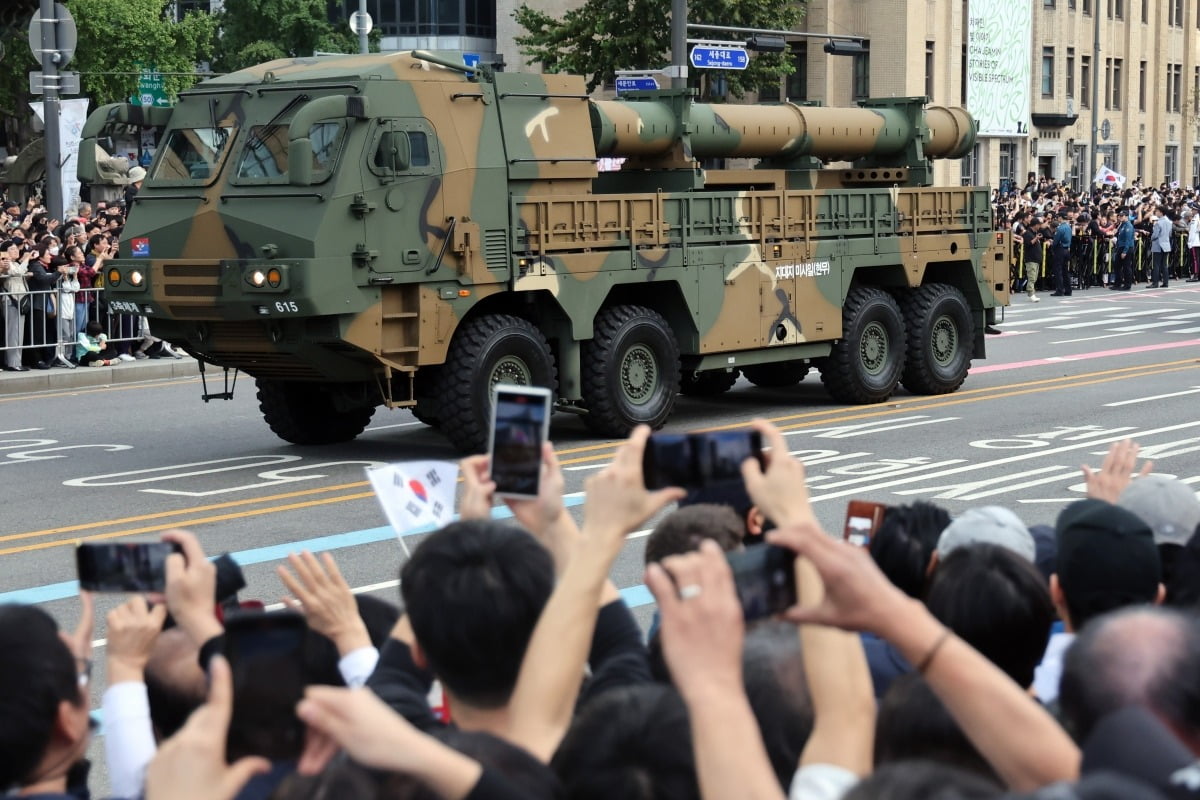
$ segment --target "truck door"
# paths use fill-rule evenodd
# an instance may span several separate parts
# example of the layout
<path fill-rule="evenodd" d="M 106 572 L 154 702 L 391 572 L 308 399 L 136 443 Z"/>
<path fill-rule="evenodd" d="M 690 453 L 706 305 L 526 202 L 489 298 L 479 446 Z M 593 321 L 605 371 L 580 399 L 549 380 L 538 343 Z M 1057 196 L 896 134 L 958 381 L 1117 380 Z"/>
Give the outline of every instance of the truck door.
<path fill-rule="evenodd" d="M 363 240 L 374 255 L 371 266 L 377 272 L 400 272 L 432 269 L 436 263 L 445 237 L 446 226 L 441 189 L 442 164 L 438 144 L 431 124 L 423 118 L 386 118 L 379 121 L 366 146 L 363 181 L 365 197 L 362 206 Z"/>

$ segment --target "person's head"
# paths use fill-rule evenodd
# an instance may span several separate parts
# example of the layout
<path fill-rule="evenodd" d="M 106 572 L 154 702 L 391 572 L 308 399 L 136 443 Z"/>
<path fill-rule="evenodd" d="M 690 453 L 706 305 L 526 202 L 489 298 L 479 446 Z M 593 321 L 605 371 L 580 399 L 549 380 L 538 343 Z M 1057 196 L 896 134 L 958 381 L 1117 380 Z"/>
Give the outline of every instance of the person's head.
<path fill-rule="evenodd" d="M 1002 796 L 1004 792 L 993 783 L 971 772 L 934 761 L 915 761 L 909 760 L 883 764 L 843 795 L 843 800 L 991 800 Z"/>
<path fill-rule="evenodd" d="M 918 501 L 910 505 L 890 507 L 885 511 L 880 526 L 868 544 L 872 558 L 892 583 L 911 597 L 920 598 L 924 593 L 927 573 L 941 534 L 951 522 L 950 514 L 944 509 L 928 502 Z"/>
<path fill-rule="evenodd" d="M 457 702 L 481 708 L 500 708 L 509 702 L 531 634 L 554 585 L 554 570 L 550 554 L 525 531 L 489 519 L 454 522 L 424 539 L 401 570 L 401 594 L 415 634 L 414 658 L 428 665 Z"/>
<path fill-rule="evenodd" d="M 85 331 L 88 336 L 97 337 L 104 333 L 104 328 L 101 322 L 95 321 L 90 321 L 86 324 Z"/>
<path fill-rule="evenodd" d="M 938 541 L 937 552 L 939 563 L 959 548 L 982 543 L 998 545 L 1015 553 L 1032 564 L 1036 558 L 1036 544 L 1027 527 L 1014 512 L 1001 506 L 984 506 L 969 509 L 958 516 L 946 527 Z"/>
<path fill-rule="evenodd" d="M 730 507 L 742 522 L 744 527 L 744 534 L 741 538 L 742 543 L 749 544 L 760 540 L 764 533 L 772 529 L 775 525 L 757 508 L 741 481 L 733 481 L 710 486 L 691 489 L 679 503 L 679 509 L 698 504 L 714 504 Z"/>
<path fill-rule="evenodd" d="M 85 256 L 82 248 L 76 245 L 71 245 L 65 251 L 64 256 L 67 260 L 67 261 L 76 266 L 83 263 L 85 259 Z"/>
<path fill-rule="evenodd" d="M 1065 623 L 1073 630 L 1080 630 L 1090 619 L 1123 606 L 1161 602 L 1164 594 L 1160 558 L 1149 526 L 1132 512 L 1103 501 L 1090 498 L 1074 502 L 1061 512 L 1056 522 L 1058 549 L 1056 557 L 1056 573 L 1051 579 L 1051 595 Z"/>
<path fill-rule="evenodd" d="M 956 550 L 939 565 L 932 577 L 925 601 L 930 612 L 962 639 L 973 646 L 1023 687 L 1032 686 L 1035 670 L 1044 654 L 1055 618 L 1055 611 L 1046 582 L 1029 562 L 998 545 L 978 544 Z"/>
<path fill-rule="evenodd" d="M 92 213 L 92 207 L 90 203 L 84 202 L 78 206 L 78 216 L 85 219 L 90 217 Z"/>
<path fill-rule="evenodd" d="M 903 676 L 893 682 L 881 701 L 876 722 L 874 762 L 876 767 L 895 762 L 926 759 L 974 773 L 1000 786 L 1001 782 L 989 764 L 970 742 L 943 704 L 921 675 L 914 672 Z"/>
<path fill-rule="evenodd" d="M 1200 753 L 1200 620 L 1181 611 L 1150 606 L 1123 609 L 1097 618 L 1085 626 L 1066 653 L 1060 687 L 1059 701 L 1064 723 L 1078 741 L 1085 739 L 1099 720 L 1116 710 L 1129 705 L 1139 705 L 1155 712 L 1192 751 Z"/>
<path fill-rule="evenodd" d="M 1194 490 L 1178 478 L 1154 474 L 1135 479 L 1122 493 L 1116 502 L 1117 506 L 1133 513 L 1149 526 L 1156 544 L 1186 545 L 1200 523 L 1200 503 Z"/>
<path fill-rule="evenodd" d="M 38 607 L 9 604 L 0 607 L 0 710 L 0 789 L 33 785 L 56 779 L 64 780 L 68 769 L 84 756 L 89 736 L 89 711 L 84 680 L 75 658 L 61 637 L 55 621 Z"/>
<path fill-rule="evenodd" d="M 146 176 L 146 170 L 140 166 L 134 166 L 129 170 L 128 179 L 130 184 L 140 187 Z"/>
<path fill-rule="evenodd" d="M 166 739 L 175 734 L 184 724 L 192 712 L 206 701 L 207 679 L 198 662 L 198 647 L 182 629 L 173 627 L 165 630 L 157 637 L 144 670 L 144 677 L 153 727 L 159 739 Z"/>
<path fill-rule="evenodd" d="M 551 764 L 565 787 L 565 796 L 573 800 L 699 800 L 700 794 L 691 741 L 691 732 L 686 706 L 676 690 L 666 684 L 638 684 L 610 690 L 596 697 L 584 706 L 575 717 Z"/>
<path fill-rule="evenodd" d="M 814 725 L 814 712 L 808 691 L 799 639 L 794 624 L 783 622 L 762 622 L 747 631 L 743 649 L 743 680 L 747 696 L 757 721 L 767 753 L 780 784 L 786 791 L 794 774 L 798 761 Z"/>
<path fill-rule="evenodd" d="M 712 539 L 727 553 L 740 547 L 745 533 L 745 525 L 734 510 L 729 506 L 705 503 L 681 507 L 669 513 L 655 527 L 647 539 L 644 558 L 646 564 L 657 563 L 669 556 L 696 551 L 703 539 Z"/>

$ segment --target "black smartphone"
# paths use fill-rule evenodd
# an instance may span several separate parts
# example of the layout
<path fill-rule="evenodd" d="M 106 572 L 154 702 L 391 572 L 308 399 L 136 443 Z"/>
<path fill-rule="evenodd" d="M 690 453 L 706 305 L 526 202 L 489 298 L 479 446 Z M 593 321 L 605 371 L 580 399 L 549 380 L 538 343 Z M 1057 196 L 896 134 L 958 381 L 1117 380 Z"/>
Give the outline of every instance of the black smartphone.
<path fill-rule="evenodd" d="M 298 758 L 303 749 L 305 730 L 295 711 L 307 685 L 303 655 L 307 633 L 307 623 L 302 615 L 289 611 L 266 612 L 246 611 L 231 614 L 225 618 L 224 652 L 231 665 L 234 691 L 233 713 L 227 741 L 227 756 L 231 761 L 246 755 L 259 755 L 274 761 Z"/>
<path fill-rule="evenodd" d="M 749 458 L 755 458 L 764 466 L 761 434 L 755 430 L 743 430 L 688 434 L 653 434 L 648 441 L 643 456 L 643 474 L 646 487 L 652 490 L 668 487 L 703 488 L 742 482 L 741 465 Z"/>
<path fill-rule="evenodd" d="M 178 544 L 167 542 L 132 543 L 94 542 L 84 542 L 79 544 L 76 551 L 77 571 L 81 589 L 99 592 L 161 592 L 165 590 L 165 563 L 168 555 L 181 551 Z"/>
<path fill-rule="evenodd" d="M 490 477 L 496 484 L 496 496 L 532 498 L 539 494 L 542 444 L 548 439 L 549 420 L 551 413 L 551 392 L 548 388 L 510 385 L 496 385 L 493 391 L 493 411 L 489 451 L 490 457 Z"/>
<path fill-rule="evenodd" d="M 766 544 L 756 544 L 737 552 L 728 553 L 727 558 L 733 573 L 737 593 L 742 606 L 744 618 L 748 621 L 764 618 L 781 612 L 795 605 L 797 601 L 797 593 L 795 577 L 795 553 L 788 549 Z"/>

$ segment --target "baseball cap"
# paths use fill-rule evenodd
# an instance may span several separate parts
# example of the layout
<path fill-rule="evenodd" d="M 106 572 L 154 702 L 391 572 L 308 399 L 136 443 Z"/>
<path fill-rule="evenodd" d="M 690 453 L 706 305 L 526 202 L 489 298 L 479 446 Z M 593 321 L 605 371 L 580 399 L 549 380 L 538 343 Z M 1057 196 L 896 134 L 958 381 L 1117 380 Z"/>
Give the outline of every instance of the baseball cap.
<path fill-rule="evenodd" d="M 1094 615 L 1127 605 L 1151 602 L 1155 599 L 1162 576 L 1160 556 L 1149 525 L 1132 512 L 1101 500 L 1089 498 L 1072 503 L 1061 512 L 1055 525 L 1058 544 L 1056 571 L 1060 585 L 1073 606 Z"/>
<path fill-rule="evenodd" d="M 129 170 L 128 179 L 131 183 L 144 180 L 147 174 L 145 169 L 139 166 L 134 166 Z"/>
<path fill-rule="evenodd" d="M 1031 563 L 1035 563 L 1036 549 L 1034 539 L 1022 521 L 1009 509 L 999 506 L 984 506 L 967 510 L 952 521 L 942 533 L 938 540 L 937 549 L 939 560 L 943 560 L 956 549 L 980 543 L 994 544 L 1016 553 Z"/>
<path fill-rule="evenodd" d="M 1200 501 L 1193 490 L 1179 479 L 1162 475 L 1149 475 L 1134 480 L 1121 494 L 1117 501 L 1117 505 L 1134 513 L 1150 527 L 1156 544 L 1186 545 L 1200 524 Z"/>
<path fill-rule="evenodd" d="M 1193 754 L 1153 713 L 1143 707 L 1134 705 L 1113 712 L 1099 721 L 1082 746 L 1081 773 L 1086 776 L 1101 771 L 1129 777 L 1157 790 L 1166 798 L 1183 800 L 1200 797 L 1200 784 L 1192 778 L 1193 774 L 1200 776 L 1200 769 Z"/>

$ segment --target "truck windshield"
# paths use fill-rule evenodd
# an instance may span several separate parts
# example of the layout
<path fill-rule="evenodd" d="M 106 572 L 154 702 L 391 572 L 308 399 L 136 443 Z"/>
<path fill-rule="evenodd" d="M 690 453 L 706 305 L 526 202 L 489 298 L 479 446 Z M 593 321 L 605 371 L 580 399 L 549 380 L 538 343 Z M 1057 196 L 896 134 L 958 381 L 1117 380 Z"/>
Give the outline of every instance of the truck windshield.
<path fill-rule="evenodd" d="M 286 177 L 288 169 L 288 124 L 266 126 L 251 127 L 237 163 L 236 177 L 240 179 L 269 179 Z M 336 159 L 341 145 L 342 123 L 329 121 L 316 123 L 309 129 L 308 136 L 312 145 L 312 173 L 317 176 L 328 173 Z"/>
<path fill-rule="evenodd" d="M 216 174 L 232 135 L 232 127 L 178 128 L 170 132 L 153 169 L 151 180 L 178 181 L 206 183 Z"/>

